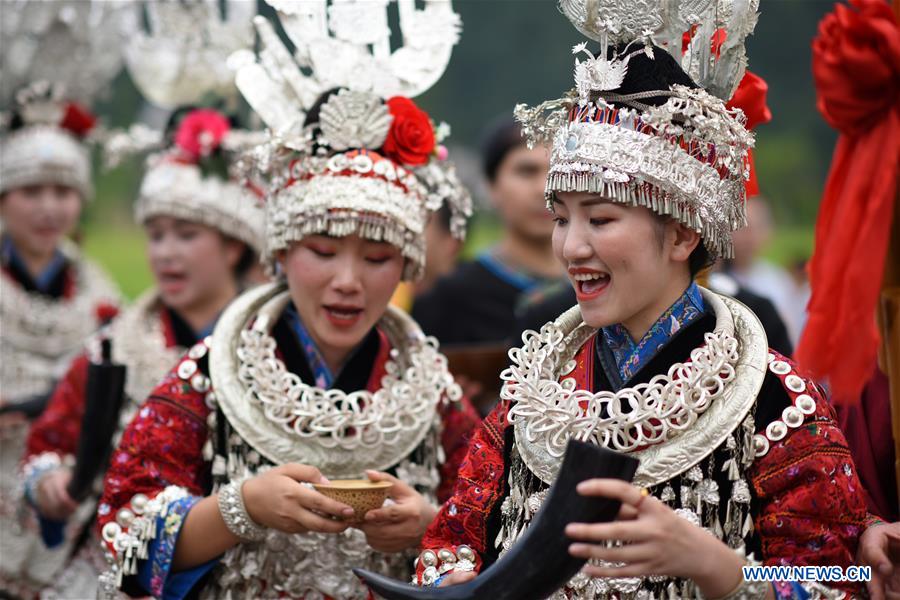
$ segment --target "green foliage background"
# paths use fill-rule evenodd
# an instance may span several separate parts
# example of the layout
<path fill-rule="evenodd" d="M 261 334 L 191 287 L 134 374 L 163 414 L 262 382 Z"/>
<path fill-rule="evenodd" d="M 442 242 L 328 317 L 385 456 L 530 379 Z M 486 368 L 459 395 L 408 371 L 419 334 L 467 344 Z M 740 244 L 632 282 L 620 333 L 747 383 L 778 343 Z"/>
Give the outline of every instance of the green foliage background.
<path fill-rule="evenodd" d="M 812 227 L 836 136 L 818 116 L 810 67 L 811 45 L 819 21 L 835 4 L 830 0 L 762 0 L 760 21 L 753 36 L 748 41 L 750 68 L 769 82 L 769 101 L 774 121 L 757 129 L 756 165 L 762 193 L 769 199 L 780 229 L 768 253 L 775 261 L 786 262 L 809 256 L 812 246 Z M 572 85 L 573 58 L 569 49 L 582 38 L 559 13 L 554 0 L 457 0 L 453 3 L 463 20 L 463 34 L 443 79 L 417 101 L 436 119 L 452 123 L 455 151 L 476 153 L 486 125 L 501 115 L 509 115 L 517 102 L 535 103 L 558 96 Z M 98 172 L 97 197 L 86 211 L 82 236 L 86 250 L 110 270 L 128 296 L 134 296 L 151 283 L 143 255 L 143 234 L 130 220 L 131 207 L 139 185 L 140 163 L 134 160 L 110 172 Z M 138 116 L 143 101 L 124 72 L 114 83 L 108 99 L 98 107 L 108 125 L 125 126 Z M 477 215 L 467 251 L 491 242 L 496 235 L 496 222 L 487 213 Z"/>

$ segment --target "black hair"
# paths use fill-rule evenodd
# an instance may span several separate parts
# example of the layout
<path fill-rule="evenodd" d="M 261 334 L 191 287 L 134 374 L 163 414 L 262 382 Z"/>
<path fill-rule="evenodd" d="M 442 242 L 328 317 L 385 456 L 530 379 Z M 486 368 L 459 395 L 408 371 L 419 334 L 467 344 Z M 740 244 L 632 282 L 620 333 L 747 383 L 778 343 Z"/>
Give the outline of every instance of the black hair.
<path fill-rule="evenodd" d="M 233 270 L 237 278 L 238 279 L 242 279 L 252 268 L 258 260 L 257 253 L 248 245 L 244 242 L 244 248 L 240 257 Z"/>
<path fill-rule="evenodd" d="M 490 182 L 494 182 L 500 166 L 508 154 L 513 150 L 525 145 L 526 141 L 522 134 L 521 127 L 512 117 L 504 117 L 493 122 L 482 142 L 482 166 L 484 174 Z"/>
<path fill-rule="evenodd" d="M 432 217 L 438 224 L 444 232 L 449 233 L 451 232 L 452 211 L 447 204 L 443 204 L 438 210 L 434 212 Z"/>
<path fill-rule="evenodd" d="M 689 256 L 688 265 L 691 279 L 693 279 L 704 269 L 712 265 L 713 261 L 709 252 L 702 240 Z"/>
<path fill-rule="evenodd" d="M 639 51 L 640 46 L 633 44 L 629 47 L 623 44 L 610 49 L 608 56 L 629 54 L 638 51 L 630 56 L 626 73 L 623 81 L 619 88 L 612 91 L 617 95 L 627 95 L 660 90 L 667 90 L 673 85 L 682 85 L 696 89 L 700 87 L 692 79 L 681 67 L 674 57 L 665 50 L 652 44 L 653 58 L 648 57 L 645 52 Z M 669 96 L 661 95 L 642 98 L 636 101 L 644 104 L 654 106 L 660 106 L 668 100 Z M 604 93 L 600 92 L 594 95 L 602 97 Z M 621 105 L 613 100 L 610 104 Z"/>
<path fill-rule="evenodd" d="M 8 131 L 11 132 L 21 129 L 25 126 L 25 122 L 21 114 L 17 111 L 12 111 L 10 117 L 8 125 Z"/>
<path fill-rule="evenodd" d="M 311 125 L 318 124 L 322 106 L 334 95 L 338 93 L 342 88 L 336 87 L 323 92 L 316 100 L 307 112 L 304 122 L 304 127 Z"/>

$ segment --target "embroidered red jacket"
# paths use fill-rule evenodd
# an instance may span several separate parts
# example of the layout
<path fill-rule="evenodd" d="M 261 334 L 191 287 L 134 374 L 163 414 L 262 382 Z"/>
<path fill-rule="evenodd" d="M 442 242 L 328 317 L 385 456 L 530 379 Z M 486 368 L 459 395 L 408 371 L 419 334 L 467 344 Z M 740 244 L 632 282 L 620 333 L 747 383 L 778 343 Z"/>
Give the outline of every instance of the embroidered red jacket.
<path fill-rule="evenodd" d="M 84 352 L 73 360 L 63 378 L 58 382 L 44 411 L 39 418 L 32 423 L 27 440 L 23 464 L 27 465 L 40 455 L 46 453 L 54 453 L 63 458 L 76 453 L 81 432 L 82 418 L 85 410 L 87 378 L 90 360 Z M 158 313 L 167 349 L 180 345 L 171 318 L 166 310 L 159 310 Z M 181 340 L 181 345 L 185 346 L 185 340 Z M 144 398 L 134 398 L 139 402 Z"/>
<path fill-rule="evenodd" d="M 152 499 L 170 486 L 178 486 L 197 496 L 207 495 L 210 483 L 211 463 L 203 457 L 203 447 L 213 433 L 207 425 L 207 418 L 211 412 L 205 401 L 208 390 L 198 391 L 196 386 L 179 375 L 179 366 L 191 359 L 183 358 L 155 389 L 126 430 L 111 460 L 98 513 L 98 527 L 101 532 L 106 523 L 115 523 L 117 511 L 129 505 L 136 494 L 143 494 Z M 443 404 L 439 410 L 443 426 L 442 445 L 446 459 L 440 470 L 441 482 L 437 492 L 439 501 L 446 501 L 455 486 L 457 472 L 472 433 L 481 421 L 467 398 L 459 402 Z M 379 331 L 380 346 L 366 388 L 370 392 L 378 391 L 391 348 L 386 336 Z M 150 594 L 162 595 L 165 576 L 152 578 Z M 172 548 L 163 553 L 171 557 Z M 115 552 L 111 544 L 107 543 L 108 550 Z"/>
<path fill-rule="evenodd" d="M 866 505 L 846 441 L 836 422 L 833 410 L 819 387 L 809 379 L 803 379 L 805 393 L 815 400 L 815 411 L 807 416 L 799 427 L 790 427 L 782 439 L 769 442 L 769 451 L 755 459 L 747 477 L 758 509 L 754 514 L 754 525 L 761 542 L 763 563 L 767 565 L 837 565 L 845 568 L 853 564 L 858 538 L 865 526 Z M 476 571 L 482 567 L 481 555 L 492 550 L 496 531 L 489 518 L 504 496 L 505 441 L 509 406 L 502 402 L 484 421 L 473 437 L 468 453 L 461 463 L 456 490 L 427 530 L 421 548 L 437 551 L 446 548 L 455 552 L 459 545 L 467 545 L 476 552 Z M 789 388 L 784 381 L 790 377 L 798 377 L 795 365 L 783 356 L 773 352 L 774 360 L 786 362 L 791 368 L 784 373 L 767 372 L 768 385 L 763 386 L 774 397 L 765 397 L 761 392 L 758 402 L 782 408 L 795 403 L 801 394 Z M 577 366 L 573 374 L 578 389 L 592 389 L 593 344 L 585 344 L 575 357 Z M 835 586 L 853 593 L 861 592 L 860 584 L 836 582 Z M 757 421 L 757 432 L 764 436 L 768 423 Z M 416 571 L 420 583 L 424 569 L 420 561 Z"/>

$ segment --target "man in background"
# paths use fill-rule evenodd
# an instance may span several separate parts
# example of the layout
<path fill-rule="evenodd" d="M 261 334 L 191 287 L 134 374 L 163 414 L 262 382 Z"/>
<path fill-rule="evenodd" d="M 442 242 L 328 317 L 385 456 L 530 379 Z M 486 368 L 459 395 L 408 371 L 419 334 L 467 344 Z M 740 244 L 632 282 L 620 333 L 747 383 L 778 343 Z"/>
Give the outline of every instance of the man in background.
<path fill-rule="evenodd" d="M 438 280 L 432 289 L 415 300 L 412 313 L 427 335 L 435 336 L 443 347 L 495 343 L 505 343 L 515 320 L 516 304 L 522 296 L 562 277 L 562 270 L 552 253 L 551 240 L 553 221 L 545 206 L 544 191 L 549 162 L 549 152 L 543 148 L 527 149 L 519 127 L 512 119 L 505 119 L 492 129 L 483 144 L 482 161 L 492 204 L 501 222 L 502 230 L 499 242 L 478 255 L 475 260 L 461 264 L 450 274 Z"/>
<path fill-rule="evenodd" d="M 425 229 L 426 249 L 426 262 L 425 271 L 422 278 L 415 282 L 401 282 L 391 300 L 392 304 L 408 312 L 417 298 L 429 292 L 440 278 L 452 272 L 456 267 L 463 243 L 451 233 L 451 210 L 445 205 L 432 215 Z"/>

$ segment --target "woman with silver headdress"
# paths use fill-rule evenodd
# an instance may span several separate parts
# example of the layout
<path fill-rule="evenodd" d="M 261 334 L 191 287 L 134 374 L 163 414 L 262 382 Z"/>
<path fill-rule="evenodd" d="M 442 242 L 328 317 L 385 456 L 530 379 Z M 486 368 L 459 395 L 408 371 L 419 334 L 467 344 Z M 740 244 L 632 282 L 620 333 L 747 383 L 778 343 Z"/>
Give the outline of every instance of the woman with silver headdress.
<path fill-rule="evenodd" d="M 147 5 L 150 31 L 132 31 L 124 52 L 129 75 L 147 100 L 173 111 L 163 132 L 136 123 L 126 131 L 108 132 L 105 141 L 106 158 L 111 167 L 127 156 L 149 152 L 135 208 L 135 219 L 147 234 L 147 256 L 155 284 L 89 342 L 85 352 L 75 359 L 55 390 L 45 411 L 31 427 L 22 466 L 25 498 L 40 522 L 43 541 L 61 560 L 44 568 L 55 577 L 41 592 L 44 597 L 85 598 L 96 596 L 98 576 L 106 566 L 100 541 L 91 533 L 108 456 L 101 451 L 115 443 L 143 400 L 185 350 L 209 335 L 223 309 L 243 289 L 248 271 L 255 266 L 262 251 L 263 217 L 260 200 L 252 190 L 236 182 L 235 159 L 256 134 L 235 128 L 233 120 L 219 111 L 203 108 L 177 108 L 180 103 L 199 104 L 210 95 L 225 100 L 237 93 L 230 76 L 208 66 L 206 60 L 224 62 L 230 52 L 245 45 L 253 37 L 248 14 L 237 7 L 229 13 L 234 22 L 224 21 L 217 8 L 203 3 Z M 103 426 L 101 413 L 114 410 L 112 399 L 87 397 L 98 394 L 95 370 L 107 363 L 124 369 L 124 388 L 120 411 Z M 85 440 L 100 437 L 98 456 L 89 455 Z M 125 5 L 131 17 L 140 6 Z M 173 52 L 185 63 L 165 59 Z M 209 31 L 216 31 L 215 42 L 209 41 Z M 183 28 L 185 20 L 193 23 L 190 31 Z"/>
<path fill-rule="evenodd" d="M 89 39 L 84 28 L 88 6 L 72 7 L 64 18 L 57 3 L 21 3 L 15 7 L 4 6 L 0 29 L 5 45 L 0 61 L 2 115 L 0 119 L 0 308 L 0 592 L 28 595 L 47 578 L 42 564 L 54 559 L 42 549 L 37 534 L 18 512 L 21 481 L 17 472 L 29 421 L 41 413 L 51 390 L 83 343 L 119 302 L 119 293 L 109 278 L 68 239 L 75 229 L 86 202 L 93 196 L 89 142 L 96 119 L 85 107 L 121 67 L 114 22 L 116 9 L 95 6 L 94 17 L 106 26 L 106 33 Z M 69 58 L 76 47 L 83 63 L 75 67 Z M 108 54 L 95 62 L 102 49 Z"/>
<path fill-rule="evenodd" d="M 81 430 L 88 399 L 88 365 L 102 361 L 101 346 L 105 340 L 111 345 L 113 362 L 126 366 L 125 400 L 113 438 L 115 443 L 143 400 L 183 352 L 210 334 L 220 313 L 239 292 L 246 272 L 257 260 L 262 241 L 263 213 L 254 194 L 239 184 L 224 179 L 217 167 L 229 164 L 228 140 L 240 135 L 223 115 L 208 108 L 177 112 L 169 148 L 149 158 L 134 215 L 148 235 L 147 255 L 156 284 L 88 343 L 88 351 L 74 360 L 52 395 L 46 410 L 30 429 L 22 466 L 26 497 L 40 520 L 44 544 L 66 560 L 43 595 L 64 598 L 86 598 L 96 596 L 98 576 L 106 567 L 99 539 L 79 539 L 94 518 L 104 469 L 83 498 L 71 498 L 73 467 L 81 436 L 96 436 L 104 433 Z"/>
<path fill-rule="evenodd" d="M 531 140 L 553 141 L 546 197 L 556 222 L 552 244 L 576 291 L 578 305 L 538 331 L 524 332 L 522 348 L 511 351 L 512 367 L 503 373 L 502 402 L 474 437 L 455 492 L 426 532 L 414 582 L 423 585 L 449 585 L 464 582 L 502 557 L 531 526 L 559 470 L 566 444 L 571 437 L 625 453 L 641 460 L 633 484 L 604 478 L 580 483 L 578 494 L 614 498 L 622 503 L 617 519 L 610 523 L 572 523 L 564 530 L 570 555 L 590 561 L 553 598 L 832 598 L 861 592 L 860 583 L 850 580 L 828 583 L 747 581 L 741 571 L 747 564 L 852 566 L 857 539 L 868 519 L 859 480 L 823 388 L 799 373 L 791 360 L 770 349 L 757 317 L 736 300 L 707 291 L 695 283 L 696 274 L 711 258 L 730 254 L 732 230 L 742 225 L 747 153 L 753 141 L 738 113 L 724 107 L 744 69 L 743 39 L 754 27 L 757 3 L 724 3 L 669 2 L 561 1 L 561 8 L 582 32 L 601 42 L 601 49 L 576 62 L 576 89 L 560 100 L 516 110 Z"/>
<path fill-rule="evenodd" d="M 278 282 L 244 293 L 225 313 L 210 338 L 194 346 L 152 392 L 114 451 L 98 516 L 100 531 L 114 562 L 102 582 L 110 594 L 117 588 L 169 598 L 199 593 L 201 597 L 367 598 L 368 592 L 348 569 L 361 564 L 404 575 L 426 526 L 453 485 L 468 434 L 478 419 L 448 371 L 446 360 L 407 315 L 387 305 L 400 281 L 419 278 L 424 268 L 424 228 L 430 214 L 448 200 L 455 212 L 454 231 L 461 236 L 470 200 L 453 175 L 430 118 L 407 97 L 340 88 L 325 93 L 311 106 L 286 93 L 257 104 L 252 94 L 286 81 L 264 71 L 287 66 L 250 59 L 237 76 L 242 90 L 277 133 L 254 155 L 268 177 L 265 259 L 278 275 Z M 364 476 L 390 483 L 390 504 L 362 515 L 315 490 L 311 484 Z M 267 57 L 284 50 L 267 21 L 256 20 Z M 287 127 L 269 118 L 277 111 L 304 120 Z"/>

